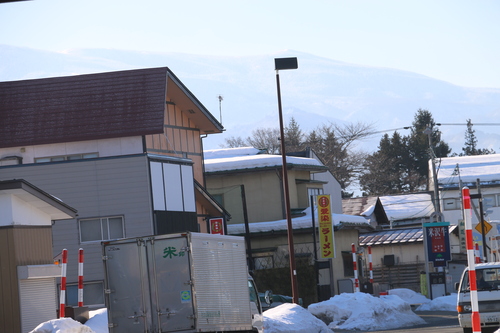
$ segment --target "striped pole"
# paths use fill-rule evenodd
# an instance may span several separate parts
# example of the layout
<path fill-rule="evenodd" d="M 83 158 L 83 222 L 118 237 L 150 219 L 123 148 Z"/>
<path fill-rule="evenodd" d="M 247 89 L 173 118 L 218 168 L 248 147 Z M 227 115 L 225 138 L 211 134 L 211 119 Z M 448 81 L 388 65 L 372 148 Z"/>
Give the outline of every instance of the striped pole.
<path fill-rule="evenodd" d="M 65 316 L 65 303 L 66 283 L 67 261 L 67 249 L 63 249 L 62 254 L 62 266 L 60 290 L 60 303 L 59 314 L 59 318 L 64 318 Z"/>
<path fill-rule="evenodd" d="M 353 265 L 355 284 L 355 292 L 359 292 L 360 291 L 359 284 L 358 274 L 357 265 L 355 244 L 353 242 L 352 244 L 352 251 Z"/>
<path fill-rule="evenodd" d="M 476 280 L 475 259 L 474 247 L 472 233 L 472 220 L 471 201 L 469 188 L 465 187 L 462 190 L 463 204 L 466 234 L 466 243 L 468 266 L 470 291 L 470 295 L 472 310 L 471 320 L 472 322 L 472 329 L 473 333 L 481 333 L 481 328 L 480 315 L 478 309 L 478 300 Z"/>
<path fill-rule="evenodd" d="M 475 253 L 474 251 L 475 259 L 475 263 L 481 263 L 482 261 L 481 262 L 481 257 L 479 249 L 479 246 L 477 242 L 475 244 Z"/>
<path fill-rule="evenodd" d="M 372 255 L 371 246 L 368 246 L 368 250 L 369 266 L 369 272 L 370 280 L 369 280 L 372 285 L 373 283 L 373 274 L 372 259 Z"/>
<path fill-rule="evenodd" d="M 78 264 L 78 307 L 83 307 L 83 271 L 84 253 L 82 248 L 79 249 Z"/>

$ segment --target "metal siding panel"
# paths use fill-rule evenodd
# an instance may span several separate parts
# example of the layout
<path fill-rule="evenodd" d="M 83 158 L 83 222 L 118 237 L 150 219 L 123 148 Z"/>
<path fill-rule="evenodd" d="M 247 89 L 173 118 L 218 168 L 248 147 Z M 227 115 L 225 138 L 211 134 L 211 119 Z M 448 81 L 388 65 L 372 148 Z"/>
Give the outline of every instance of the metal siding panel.
<path fill-rule="evenodd" d="M 17 273 L 15 259 L 15 252 L 13 242 L 13 228 L 0 228 L 0 300 L 4 306 L 0 306 L 0 332 L 15 332 L 20 330 L 20 323 L 19 302 L 17 282 Z"/>
<path fill-rule="evenodd" d="M 24 280 L 19 280 L 20 304 L 20 308 L 22 321 L 21 324 L 23 333 L 29 332 L 41 323 L 51 320 L 57 317 L 56 313 L 57 305 L 57 294 L 55 278 L 40 278 L 42 279 Z"/>
<path fill-rule="evenodd" d="M 206 331 L 217 328 L 217 330 L 242 330 L 245 324 L 251 328 L 250 309 L 245 243 L 243 237 L 225 236 L 207 238 L 200 234 L 191 234 L 192 269 L 194 281 L 206 281 L 206 284 L 194 283 L 197 305 L 198 329 Z M 215 316 L 218 312 L 222 316 Z"/>
<path fill-rule="evenodd" d="M 5 179 L 14 178 L 23 179 L 59 198 L 69 205 L 77 209 L 79 218 L 122 215 L 124 218 L 126 237 L 133 237 L 153 234 L 151 195 L 149 187 L 147 156 L 102 159 L 94 160 L 82 160 L 66 163 L 25 165 L 18 167 L 0 168 L 0 178 Z M 77 264 L 77 253 L 80 246 L 86 251 L 85 276 L 86 281 L 103 281 L 104 275 L 100 258 L 100 242 L 80 244 L 77 220 L 58 220 L 53 226 L 53 256 L 59 254 L 63 248 L 67 248 L 69 253 L 68 276 L 68 283 L 77 282 Z"/>

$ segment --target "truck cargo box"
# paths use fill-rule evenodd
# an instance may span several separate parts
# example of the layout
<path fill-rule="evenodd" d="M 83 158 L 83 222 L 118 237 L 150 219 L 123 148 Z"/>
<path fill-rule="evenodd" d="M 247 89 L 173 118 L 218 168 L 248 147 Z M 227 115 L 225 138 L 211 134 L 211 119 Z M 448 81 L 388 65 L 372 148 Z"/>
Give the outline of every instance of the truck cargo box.
<path fill-rule="evenodd" d="M 191 233 L 153 236 L 102 242 L 105 276 L 106 302 L 110 332 L 120 333 L 127 332 L 231 332 L 252 331 L 252 319 L 244 237 Z"/>

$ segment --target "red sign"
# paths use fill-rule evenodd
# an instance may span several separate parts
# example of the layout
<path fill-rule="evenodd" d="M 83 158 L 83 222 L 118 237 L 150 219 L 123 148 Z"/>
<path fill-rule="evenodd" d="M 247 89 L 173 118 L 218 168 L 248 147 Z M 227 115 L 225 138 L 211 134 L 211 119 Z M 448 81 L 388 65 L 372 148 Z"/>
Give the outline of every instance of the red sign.
<path fill-rule="evenodd" d="M 444 233 L 448 231 L 443 227 L 429 227 L 428 229 L 429 237 L 431 240 L 431 249 L 432 253 L 440 253 L 445 252 L 446 249 L 445 244 L 445 237 Z"/>
<path fill-rule="evenodd" d="M 224 235 L 224 219 L 222 218 L 211 218 L 213 219 L 209 219 L 210 231 L 211 234 L 217 234 Z"/>

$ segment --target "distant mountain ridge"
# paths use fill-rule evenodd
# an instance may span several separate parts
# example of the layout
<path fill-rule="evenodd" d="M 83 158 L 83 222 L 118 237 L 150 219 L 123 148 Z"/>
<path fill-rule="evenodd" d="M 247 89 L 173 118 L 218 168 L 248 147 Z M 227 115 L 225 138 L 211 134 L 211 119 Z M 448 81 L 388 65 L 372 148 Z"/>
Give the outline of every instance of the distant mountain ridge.
<path fill-rule="evenodd" d="M 270 55 L 239 57 L 209 56 L 172 53 L 153 53 L 119 50 L 91 49 L 71 50 L 59 53 L 4 45 L 0 45 L 0 81 L 18 80 L 152 67 L 168 66 L 211 112 L 217 119 L 221 119 L 227 132 L 217 135 L 211 135 L 204 139 L 205 149 L 219 148 L 226 138 L 233 136 L 248 137 L 253 129 L 260 127 L 278 127 L 276 87 L 276 74 L 274 68 L 274 58 L 294 56 L 298 58 L 299 66 L 298 70 L 280 71 L 280 77 L 285 123 L 293 116 L 303 131 L 309 131 L 324 123 L 335 122 L 361 122 L 374 125 L 375 130 L 382 131 L 411 126 L 416 111 L 420 108 L 429 110 L 437 123 L 465 125 L 444 125 L 440 128 L 443 133 L 443 138 L 452 148 L 454 153 L 460 153 L 465 141 L 466 120 L 470 118 L 473 123 L 500 123 L 500 89 L 462 87 L 415 73 L 388 68 L 378 68 L 347 63 L 289 50 Z M 491 148 L 500 153 L 500 132 L 497 126 L 474 126 L 479 148 Z M 370 151 L 375 150 L 381 137 L 381 132 L 361 144 L 359 148 Z M 399 130 L 404 135 L 408 134 L 408 130 Z M 219 94 L 224 98 L 219 106 Z"/>

